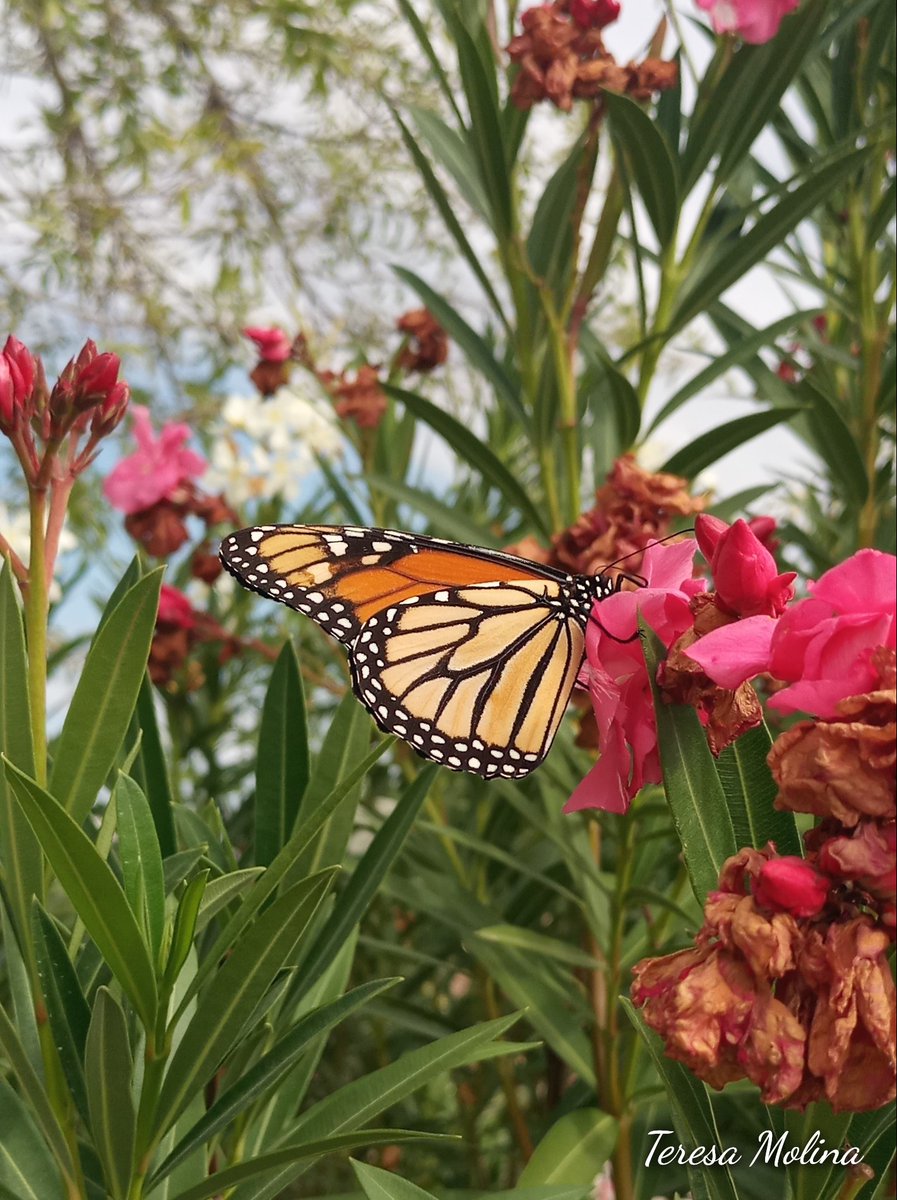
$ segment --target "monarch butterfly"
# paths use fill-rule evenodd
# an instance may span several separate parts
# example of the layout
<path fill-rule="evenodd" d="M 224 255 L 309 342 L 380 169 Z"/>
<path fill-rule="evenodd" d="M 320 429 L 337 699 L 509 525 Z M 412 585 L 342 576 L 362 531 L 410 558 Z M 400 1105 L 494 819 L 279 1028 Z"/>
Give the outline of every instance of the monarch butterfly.
<path fill-rule="evenodd" d="M 226 537 L 219 551 L 223 565 L 243 586 L 309 615 L 330 635 L 347 646 L 354 691 L 382 730 L 400 736 L 422 756 L 452 768 L 485 777 L 522 778 L 540 764 L 550 748 L 583 660 L 586 626 L 594 600 L 608 597 L 618 586 L 608 575 L 573 575 L 505 553 L 399 531 L 345 526 L 270 525 L 241 530 Z"/>

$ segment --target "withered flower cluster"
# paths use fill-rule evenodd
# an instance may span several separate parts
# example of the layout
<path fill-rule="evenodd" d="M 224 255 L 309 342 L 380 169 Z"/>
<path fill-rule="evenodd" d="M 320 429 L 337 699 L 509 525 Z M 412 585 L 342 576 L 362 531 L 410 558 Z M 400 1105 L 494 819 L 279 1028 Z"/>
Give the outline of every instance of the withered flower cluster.
<path fill-rule="evenodd" d="M 603 42 L 600 25 L 608 23 L 597 12 L 605 6 L 591 5 L 596 11 L 596 23 L 590 23 L 588 5 L 558 1 L 527 9 L 521 17 L 523 32 L 511 40 L 507 48 L 510 57 L 520 68 L 513 85 L 511 99 L 518 108 L 527 109 L 546 99 L 564 111 L 569 111 L 575 99 L 593 100 L 605 90 L 628 94 L 639 100 L 648 100 L 654 93 L 674 87 L 677 79 L 677 64 L 649 57 L 640 63 L 618 64 Z"/>
<path fill-rule="evenodd" d="M 886 955 L 895 937 L 895 731 L 897 720 L 894 650 L 875 651 L 879 683 L 871 692 L 841 701 L 837 718 L 801 722 L 778 738 L 768 759 L 779 788 L 776 807 L 822 816 L 823 821 L 805 836 L 807 858 L 778 857 L 772 844 L 762 851 L 744 849 L 725 863 L 717 890 L 707 897 L 704 923 L 694 947 L 666 957 L 646 960 L 636 966 L 633 994 L 649 1025 L 665 1040 L 667 1053 L 715 1088 L 744 1077 L 760 1086 L 763 1101 L 797 1109 L 824 1098 L 837 1111 L 867 1111 L 891 1102 L 895 1095 L 895 987 Z"/>
<path fill-rule="evenodd" d="M 448 339 L 445 331 L 426 307 L 406 311 L 397 319 L 396 327 L 399 332 L 405 334 L 409 342 L 400 349 L 396 359 L 396 367 L 406 372 L 427 373 L 444 364 L 448 355 Z"/>

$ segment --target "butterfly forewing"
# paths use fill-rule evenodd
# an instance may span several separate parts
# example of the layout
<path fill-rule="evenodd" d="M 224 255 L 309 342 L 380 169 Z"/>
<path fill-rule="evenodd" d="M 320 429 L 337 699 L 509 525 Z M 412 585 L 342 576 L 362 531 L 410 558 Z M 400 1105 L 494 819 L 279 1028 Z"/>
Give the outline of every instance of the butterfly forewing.
<path fill-rule="evenodd" d="M 582 578 L 503 553 L 392 530 L 346 527 L 276 525 L 243 530 L 226 537 L 219 552 L 224 566 L 246 587 L 305 613 L 348 648 L 355 690 L 382 729 L 400 736 L 425 758 L 487 777 L 521 778 L 535 768 L 549 750 L 583 658 L 585 625 L 594 598 L 607 595 L 613 588 L 607 577 Z"/>
<path fill-rule="evenodd" d="M 455 769 L 490 777 L 521 778 L 540 764 L 551 744 L 583 657 L 584 637 L 580 622 L 568 612 L 562 586 L 550 580 L 475 585 L 443 590 L 399 603 L 368 619 L 349 652 L 355 689 L 382 729 L 399 735 L 426 757 Z"/>

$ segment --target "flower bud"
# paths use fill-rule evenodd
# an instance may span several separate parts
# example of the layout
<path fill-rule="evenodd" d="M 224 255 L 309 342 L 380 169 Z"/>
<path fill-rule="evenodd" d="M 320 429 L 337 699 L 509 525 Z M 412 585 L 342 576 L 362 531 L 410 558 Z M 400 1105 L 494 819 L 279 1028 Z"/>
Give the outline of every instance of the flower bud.
<path fill-rule="evenodd" d="M 720 540 L 729 528 L 725 521 L 711 515 L 702 513 L 697 516 L 695 522 L 695 532 L 698 545 L 708 564 L 712 566 L 714 556 Z"/>
<path fill-rule="evenodd" d="M 621 4 L 616 0 L 570 0 L 569 10 L 574 22 L 582 28 L 603 28 L 618 19 L 621 9 Z"/>
<path fill-rule="evenodd" d="M 794 572 L 779 574 L 774 558 L 744 521 L 740 519 L 718 536 L 712 558 L 712 567 L 717 594 L 721 602 L 734 613 L 741 617 L 761 615 L 780 616 L 793 593 Z"/>
<path fill-rule="evenodd" d="M 753 882 L 753 893 L 757 904 L 768 909 L 787 912 L 796 917 L 808 918 L 817 915 L 824 908 L 832 882 L 819 873 L 807 861 L 795 856 L 786 856 L 772 859 L 763 864 Z"/>
<path fill-rule="evenodd" d="M 292 341 L 284 331 L 277 327 L 266 328 L 258 327 L 248 327 L 242 331 L 245 336 L 254 341 L 258 349 L 260 358 L 263 362 L 278 363 L 285 363 L 292 355 Z"/>
<path fill-rule="evenodd" d="M 32 401 L 37 364 L 36 360 L 22 343 L 9 335 L 0 356 L 0 429 L 10 433 L 14 427 L 26 423 L 30 418 L 33 411 Z"/>
<path fill-rule="evenodd" d="M 97 437 L 104 437 L 111 433 L 122 420 L 127 410 L 130 397 L 130 388 L 123 380 L 113 384 L 104 398 L 95 408 L 91 423 L 91 434 Z"/>

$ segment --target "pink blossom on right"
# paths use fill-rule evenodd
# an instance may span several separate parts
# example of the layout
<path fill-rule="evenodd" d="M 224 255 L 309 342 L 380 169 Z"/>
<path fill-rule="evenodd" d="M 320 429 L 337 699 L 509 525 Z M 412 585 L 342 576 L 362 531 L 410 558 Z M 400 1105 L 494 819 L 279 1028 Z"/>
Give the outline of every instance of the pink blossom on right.
<path fill-rule="evenodd" d="M 714 31 L 718 34 L 736 34 L 748 43 L 761 44 L 769 41 L 777 35 L 783 17 L 797 8 L 800 0 L 697 0 L 698 7 L 710 15 Z"/>
<path fill-rule="evenodd" d="M 784 713 L 803 711 L 829 720 L 838 716 L 838 701 L 870 691 L 879 679 L 871 657 L 876 647 L 894 648 L 897 625 L 897 557 L 872 549 L 863 549 L 807 586 L 811 596 L 790 605 L 778 619 L 770 615 L 754 615 L 706 634 L 686 651 L 716 684 L 730 689 L 765 671 L 789 685 L 771 697 L 768 705 Z"/>
<path fill-rule="evenodd" d="M 171 499 L 186 485 L 205 471 L 206 463 L 203 457 L 184 446 L 192 431 L 184 423 L 170 422 L 164 425 L 158 437 L 154 434 L 148 410 L 135 404 L 132 409 L 137 450 L 119 462 L 108 475 L 103 486 L 104 494 L 114 507 L 128 514 L 142 511 L 165 499 Z"/>

